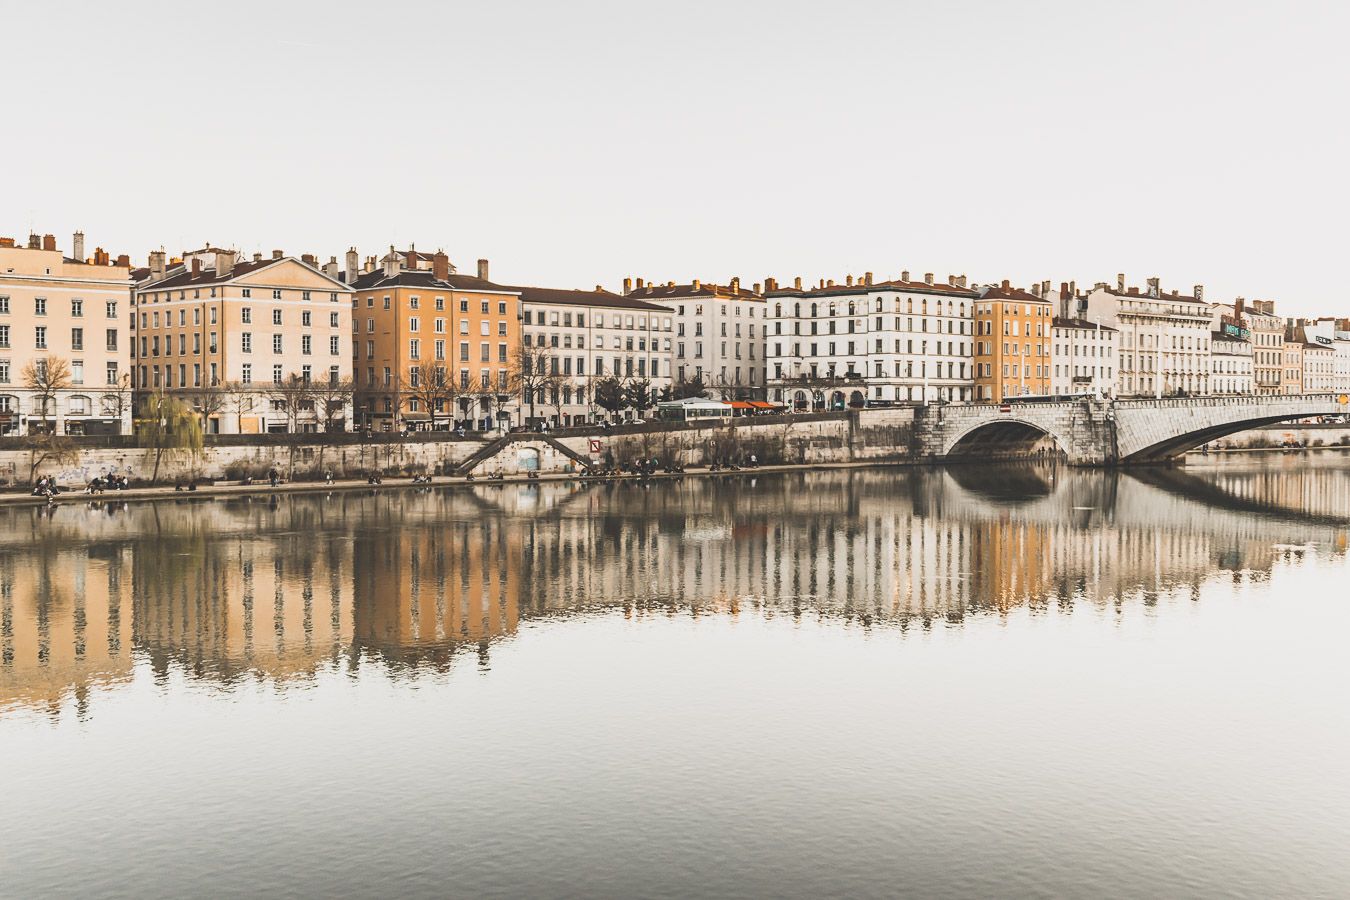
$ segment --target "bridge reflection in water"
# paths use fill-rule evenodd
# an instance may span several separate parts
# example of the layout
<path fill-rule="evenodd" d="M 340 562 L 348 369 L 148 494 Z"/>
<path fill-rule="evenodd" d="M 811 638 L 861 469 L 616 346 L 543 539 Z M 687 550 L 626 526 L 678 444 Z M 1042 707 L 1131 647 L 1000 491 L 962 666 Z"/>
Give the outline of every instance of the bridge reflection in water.
<path fill-rule="evenodd" d="M 855 628 L 931 629 L 1018 610 L 1049 613 L 1084 605 L 1117 615 L 1131 605 L 1191 601 L 1206 578 L 1266 579 L 1277 566 L 1307 553 L 1343 555 L 1350 518 L 1350 474 L 1336 461 L 1266 457 L 1211 468 L 1120 473 L 1051 466 L 957 467 L 947 470 L 885 469 L 692 479 L 678 483 L 558 484 L 194 502 L 4 511 L 0 543 L 0 713 L 20 709 L 87 714 L 98 693 L 146 673 L 155 678 L 184 677 L 224 690 L 263 679 L 282 689 L 335 667 L 384 666 L 397 678 L 416 679 L 462 666 L 489 667 L 494 642 L 557 617 L 715 615 L 813 618 Z"/>

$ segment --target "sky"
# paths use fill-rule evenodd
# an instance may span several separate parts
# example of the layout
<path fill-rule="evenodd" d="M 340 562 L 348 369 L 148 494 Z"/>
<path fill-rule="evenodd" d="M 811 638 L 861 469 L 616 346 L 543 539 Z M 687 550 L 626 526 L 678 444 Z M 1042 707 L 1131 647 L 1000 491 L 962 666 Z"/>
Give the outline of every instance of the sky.
<path fill-rule="evenodd" d="M 1350 187 L 1350 63 L 1340 41 L 1350 29 L 1350 4 L 1299 2 L 677 2 L 307 3 L 294 2 L 57 4 L 0 0 L 6 82 L 0 129 L 0 236 L 85 231 L 88 243 L 141 260 L 161 245 L 173 254 L 205 244 L 340 257 L 350 245 L 371 256 L 392 245 L 445 250 L 463 272 L 484 256 L 499 283 L 618 289 L 623 278 L 759 282 L 927 272 L 1018 284 L 1161 279 L 1165 290 L 1205 285 L 1207 299 L 1275 298 L 1282 313 L 1350 315 L 1350 300 L 1340 285 Z"/>

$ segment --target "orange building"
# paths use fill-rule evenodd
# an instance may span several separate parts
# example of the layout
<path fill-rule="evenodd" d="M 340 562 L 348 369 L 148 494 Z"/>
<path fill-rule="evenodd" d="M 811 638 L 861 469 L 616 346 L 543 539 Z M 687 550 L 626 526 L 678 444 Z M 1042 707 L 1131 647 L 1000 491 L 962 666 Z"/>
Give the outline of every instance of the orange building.
<path fill-rule="evenodd" d="M 1000 285 L 986 287 L 975 306 L 975 400 L 1000 402 L 1022 396 L 1047 395 L 1051 389 L 1051 361 L 1050 354 L 1053 307 L 1049 300 L 1011 286 L 1006 279 Z"/>
<path fill-rule="evenodd" d="M 378 269 L 370 257 L 365 273 L 355 274 L 349 253 L 348 279 L 355 291 L 352 314 L 356 420 L 359 426 L 379 431 L 452 427 L 457 422 L 482 431 L 502 427 L 511 414 L 507 407 L 518 400 L 513 374 L 521 343 L 520 291 L 492 283 L 487 279 L 487 260 L 478 260 L 478 277 L 458 274 L 443 251 L 429 257 L 412 249 L 400 254 L 392 248 Z M 430 378 L 443 387 L 433 392 L 424 388 Z"/>

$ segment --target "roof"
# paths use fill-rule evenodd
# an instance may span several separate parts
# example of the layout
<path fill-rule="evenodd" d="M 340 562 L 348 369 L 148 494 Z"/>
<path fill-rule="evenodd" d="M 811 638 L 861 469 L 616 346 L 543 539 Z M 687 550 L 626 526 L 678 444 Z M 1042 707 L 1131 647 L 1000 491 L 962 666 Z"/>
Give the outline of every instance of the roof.
<path fill-rule="evenodd" d="M 1049 303 L 1048 298 L 1039 297 L 1019 288 L 1009 286 L 1008 282 L 1004 281 L 1002 285 L 990 287 L 981 295 L 981 300 L 1010 301 L 1021 303 Z"/>
<path fill-rule="evenodd" d="M 219 276 L 215 268 L 203 268 L 195 275 L 190 267 L 180 263 L 167 269 L 167 276 L 159 281 L 138 285 L 139 291 L 173 289 L 203 286 L 228 282 L 250 272 L 256 271 L 281 261 L 277 259 L 269 258 L 256 261 L 244 260 L 235 263 L 230 272 Z M 144 271 L 148 279 L 150 269 L 139 269 L 135 272 Z"/>
<path fill-rule="evenodd" d="M 1084 329 L 1100 330 L 1110 332 L 1116 332 L 1116 328 L 1081 319 L 1060 317 L 1057 316 L 1052 318 L 1052 327 L 1057 328 Z"/>
<path fill-rule="evenodd" d="M 1175 291 L 1171 293 L 1160 291 L 1156 297 L 1149 295 L 1147 291 L 1141 292 L 1137 289 L 1122 291 L 1110 288 L 1105 288 L 1106 293 L 1116 296 L 1132 299 L 1157 299 L 1178 302 L 1200 303 L 1209 306 L 1208 302 L 1191 295 L 1183 295 Z"/>
<path fill-rule="evenodd" d="M 1212 340 L 1219 340 L 1244 343 L 1251 343 L 1248 339 L 1221 331 L 1212 331 L 1211 336 Z"/>
<path fill-rule="evenodd" d="M 382 267 L 362 274 L 350 285 L 356 291 L 378 290 L 399 287 L 414 287 L 431 289 L 507 293 L 517 293 L 518 289 L 497 284 L 474 276 L 451 273 L 444 279 L 437 279 L 431 270 L 400 269 L 395 275 L 386 276 Z"/>
<path fill-rule="evenodd" d="M 651 311 L 656 312 L 672 312 L 668 308 L 604 290 L 594 290 L 590 291 L 546 288 L 527 286 L 514 286 L 505 289 L 519 293 L 525 303 L 613 308 Z"/>
<path fill-rule="evenodd" d="M 937 282 L 930 284 L 926 281 L 909 281 L 898 279 L 882 282 L 846 284 L 812 288 L 778 288 L 764 293 L 766 297 L 788 296 L 809 297 L 851 295 L 879 292 L 897 291 L 915 293 L 925 293 L 973 298 L 978 297 L 978 292 L 972 289 L 944 283 Z"/>
<path fill-rule="evenodd" d="M 763 296 L 747 289 L 700 282 L 696 288 L 693 283 L 685 284 L 676 284 L 646 285 L 632 290 L 624 296 L 657 301 L 676 299 L 701 297 L 731 299 L 756 300 L 763 300 Z"/>

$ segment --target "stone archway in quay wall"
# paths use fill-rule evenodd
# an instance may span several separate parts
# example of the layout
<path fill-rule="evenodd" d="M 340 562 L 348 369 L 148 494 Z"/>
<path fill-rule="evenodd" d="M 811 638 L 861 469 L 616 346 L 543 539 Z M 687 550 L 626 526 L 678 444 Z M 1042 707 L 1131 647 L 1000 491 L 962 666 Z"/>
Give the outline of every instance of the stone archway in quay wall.
<path fill-rule="evenodd" d="M 933 405 L 916 410 L 914 448 L 919 457 L 935 461 L 967 461 L 1055 455 L 1074 465 L 1088 466 L 1145 464 L 1165 461 L 1212 440 L 1267 424 L 1319 416 L 1350 413 L 1341 395 L 1320 394 L 1252 397 L 1203 397 L 1099 401 L 1092 398 L 988 404 Z"/>

